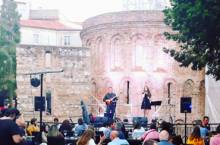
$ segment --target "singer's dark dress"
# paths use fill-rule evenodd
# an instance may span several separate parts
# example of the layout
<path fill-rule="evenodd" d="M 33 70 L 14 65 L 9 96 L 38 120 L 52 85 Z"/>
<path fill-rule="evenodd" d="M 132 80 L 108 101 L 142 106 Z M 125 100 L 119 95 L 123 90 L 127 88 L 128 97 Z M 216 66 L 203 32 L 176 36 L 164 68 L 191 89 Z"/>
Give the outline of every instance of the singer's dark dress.
<path fill-rule="evenodd" d="M 151 109 L 151 106 L 150 101 L 148 96 L 149 95 L 145 93 L 144 96 L 141 107 L 141 109 Z"/>

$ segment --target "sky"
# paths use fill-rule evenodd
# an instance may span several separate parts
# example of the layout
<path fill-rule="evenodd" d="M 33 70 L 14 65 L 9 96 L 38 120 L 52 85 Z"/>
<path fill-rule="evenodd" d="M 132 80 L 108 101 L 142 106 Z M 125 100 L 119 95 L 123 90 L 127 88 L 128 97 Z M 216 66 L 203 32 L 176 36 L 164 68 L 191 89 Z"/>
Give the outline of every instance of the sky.
<path fill-rule="evenodd" d="M 94 16 L 108 12 L 121 11 L 123 8 L 122 0 L 29 0 L 31 3 L 31 8 L 35 9 L 40 8 L 57 9 L 60 11 L 61 15 L 62 16 L 67 17 L 67 18 L 72 20 L 73 21 L 79 21 L 77 22 L 83 21 L 88 18 Z"/>

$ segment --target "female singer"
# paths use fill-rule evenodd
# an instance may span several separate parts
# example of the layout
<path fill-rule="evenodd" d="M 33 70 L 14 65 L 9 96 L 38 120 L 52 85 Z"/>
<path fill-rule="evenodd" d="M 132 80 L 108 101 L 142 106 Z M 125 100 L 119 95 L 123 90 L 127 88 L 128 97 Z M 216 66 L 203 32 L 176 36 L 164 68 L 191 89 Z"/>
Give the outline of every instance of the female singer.
<path fill-rule="evenodd" d="M 142 93 L 144 96 L 141 107 L 141 109 L 145 110 L 144 111 L 144 117 L 149 114 L 149 112 L 151 109 L 151 105 L 150 101 L 151 95 L 150 91 L 147 85 L 146 84 Z"/>

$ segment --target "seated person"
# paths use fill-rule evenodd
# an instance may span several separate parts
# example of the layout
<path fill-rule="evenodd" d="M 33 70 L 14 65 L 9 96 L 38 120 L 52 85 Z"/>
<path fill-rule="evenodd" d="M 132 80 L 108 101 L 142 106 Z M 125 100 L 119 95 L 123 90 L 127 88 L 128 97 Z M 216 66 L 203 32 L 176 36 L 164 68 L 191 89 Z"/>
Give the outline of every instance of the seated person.
<path fill-rule="evenodd" d="M 144 133 L 145 131 L 143 127 L 142 128 L 139 122 L 138 122 L 134 124 L 134 129 L 132 135 L 133 140 L 134 139 L 138 139 L 141 138 L 141 137 Z"/>
<path fill-rule="evenodd" d="M 67 132 L 71 132 L 72 131 L 72 127 L 69 120 L 64 120 L 61 125 L 59 129 L 60 132 L 62 133 Z"/>
<path fill-rule="evenodd" d="M 78 123 L 74 129 L 75 133 L 77 136 L 81 136 L 83 133 L 88 127 L 85 123 L 84 123 L 82 118 L 79 118 L 78 121 Z"/>
<path fill-rule="evenodd" d="M 160 143 L 159 141 L 158 145 L 174 145 L 169 142 L 169 132 L 166 130 L 162 130 L 159 135 Z"/>
<path fill-rule="evenodd" d="M 49 129 L 47 135 L 47 137 L 59 137 L 63 138 L 63 134 L 60 132 L 58 131 L 60 130 L 58 130 L 56 125 L 52 125 Z"/>
<path fill-rule="evenodd" d="M 108 143 L 108 145 L 129 145 L 128 141 L 124 139 L 121 139 L 118 137 L 119 135 L 118 131 L 112 131 L 110 135 L 111 142 Z"/>
<path fill-rule="evenodd" d="M 193 130 L 193 131 L 189 137 L 188 138 L 186 143 L 188 144 L 192 144 L 195 145 L 193 144 L 198 145 L 205 145 L 204 139 L 202 138 L 200 133 L 200 129 L 197 125 Z"/>
<path fill-rule="evenodd" d="M 154 124 L 153 122 L 150 126 L 150 130 L 146 131 L 141 137 L 141 140 L 144 140 L 144 142 L 150 139 L 153 140 L 154 140 L 158 141 L 159 139 L 159 132 L 155 129 L 157 129 L 156 126 L 155 122 Z"/>
<path fill-rule="evenodd" d="M 108 139 L 110 138 L 111 131 L 115 130 L 116 127 L 114 126 L 116 125 L 114 120 L 108 120 L 108 126 L 104 132 L 104 136 Z"/>
<path fill-rule="evenodd" d="M 37 125 L 37 119 L 36 118 L 32 118 L 30 122 L 31 123 L 27 128 L 27 134 L 31 136 L 32 136 L 32 133 L 35 132 L 40 132 L 40 129 Z"/>
<path fill-rule="evenodd" d="M 220 125 L 218 125 L 217 129 L 216 127 L 216 132 L 217 134 L 212 137 L 211 137 L 210 141 L 210 145 L 219 145 L 220 143 Z"/>

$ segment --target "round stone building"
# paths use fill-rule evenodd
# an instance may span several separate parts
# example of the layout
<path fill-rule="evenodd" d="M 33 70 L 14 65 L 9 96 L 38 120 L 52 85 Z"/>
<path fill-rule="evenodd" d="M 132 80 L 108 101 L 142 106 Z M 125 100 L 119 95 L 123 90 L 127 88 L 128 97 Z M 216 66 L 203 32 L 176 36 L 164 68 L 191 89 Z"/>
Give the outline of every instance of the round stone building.
<path fill-rule="evenodd" d="M 137 116 L 143 116 L 143 110 L 141 110 L 141 104 L 143 97 L 142 92 L 145 85 L 148 86 L 152 95 L 151 101 L 162 101 L 162 106 L 152 107 L 149 117 L 155 116 L 167 120 L 171 118 L 172 121 L 183 118 L 185 115 L 180 113 L 180 101 L 182 96 L 192 97 L 192 113 L 188 115 L 191 120 L 197 119 L 204 115 L 204 103 L 205 99 L 204 78 L 205 74 L 204 71 L 193 71 L 189 68 L 181 68 L 177 62 L 163 51 L 163 47 L 170 48 L 174 48 L 178 49 L 178 45 L 175 42 L 166 40 L 163 34 L 165 32 L 171 32 L 171 29 L 163 23 L 164 16 L 161 11 L 153 10 L 148 10 L 146 11 L 129 11 L 110 13 L 100 15 L 87 19 L 83 24 L 83 29 L 81 33 L 81 36 L 83 47 L 89 48 L 91 56 L 91 74 L 92 94 L 95 98 L 96 102 L 99 101 L 101 106 L 102 99 L 107 90 L 108 87 L 112 86 L 119 99 L 117 103 L 116 114 L 122 118 L 127 118 Z M 98 110 L 103 112 L 104 107 L 96 108 L 95 106 L 92 110 Z"/>

